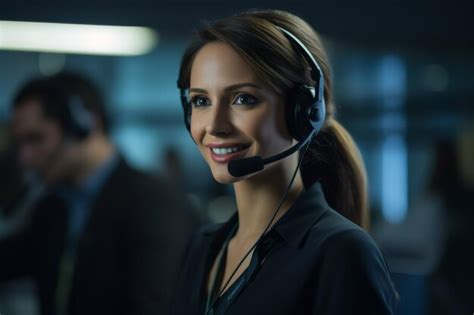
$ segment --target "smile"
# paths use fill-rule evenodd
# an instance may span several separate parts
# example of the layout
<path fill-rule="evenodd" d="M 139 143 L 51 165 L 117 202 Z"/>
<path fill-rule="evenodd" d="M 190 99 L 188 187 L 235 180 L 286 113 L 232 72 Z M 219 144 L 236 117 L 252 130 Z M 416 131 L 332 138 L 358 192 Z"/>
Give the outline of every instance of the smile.
<path fill-rule="evenodd" d="M 232 145 L 230 146 L 223 146 L 215 147 L 213 146 L 209 147 L 210 151 L 210 155 L 213 161 L 219 163 L 226 163 L 234 159 L 241 158 L 245 156 L 246 152 L 250 145 Z"/>
<path fill-rule="evenodd" d="M 212 152 L 217 155 L 221 155 L 220 156 L 228 154 L 237 152 L 242 150 L 248 147 L 249 146 L 245 146 L 241 145 L 240 146 L 226 147 L 221 147 L 219 148 L 215 147 L 211 148 Z"/>

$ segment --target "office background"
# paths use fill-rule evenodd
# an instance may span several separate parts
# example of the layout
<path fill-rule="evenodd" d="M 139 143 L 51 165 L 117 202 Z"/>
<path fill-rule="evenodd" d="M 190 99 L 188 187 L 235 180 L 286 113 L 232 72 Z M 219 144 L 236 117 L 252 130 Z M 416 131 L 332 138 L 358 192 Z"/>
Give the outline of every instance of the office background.
<path fill-rule="evenodd" d="M 179 177 L 182 189 L 192 196 L 201 210 L 217 220 L 222 220 L 232 211 L 230 190 L 215 183 L 183 125 L 176 82 L 181 55 L 200 21 L 210 20 L 253 8 L 274 8 L 287 10 L 304 18 L 321 34 L 329 54 L 334 75 L 334 87 L 339 120 L 347 127 L 360 147 L 368 171 L 372 219 L 372 233 L 387 257 L 401 295 L 400 314 L 425 314 L 427 310 L 427 278 L 435 269 L 443 250 L 443 231 L 450 209 L 443 209 L 443 203 L 435 203 L 439 211 L 431 211 L 427 195 L 428 187 L 436 167 L 436 157 L 441 143 L 452 142 L 461 156 L 462 172 L 472 185 L 473 180 L 474 69 L 474 2 L 466 0 L 445 2 L 439 1 L 301 1 L 242 0 L 238 1 L 131 1 L 51 0 L 35 3 L 3 0 L 0 4 L 0 21 L 23 21 L 148 27 L 157 34 L 157 42 L 149 52 L 134 56 L 118 56 L 9 50 L 2 48 L 2 24 L 0 24 L 0 153 L 8 147 L 8 118 L 11 99 L 19 86 L 32 76 L 52 74 L 61 70 L 73 70 L 90 75 L 104 92 L 113 126 L 111 136 L 131 163 L 147 171 Z M 0 176 L 3 186 L 9 180 Z"/>

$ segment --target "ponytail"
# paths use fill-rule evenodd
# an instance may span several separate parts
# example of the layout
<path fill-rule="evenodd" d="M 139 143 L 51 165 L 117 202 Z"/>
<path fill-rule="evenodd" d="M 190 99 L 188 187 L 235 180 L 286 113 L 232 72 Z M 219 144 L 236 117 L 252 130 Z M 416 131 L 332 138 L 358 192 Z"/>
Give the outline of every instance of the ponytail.
<path fill-rule="evenodd" d="M 365 229 L 369 228 L 368 196 L 367 189 L 367 177 L 365 167 L 360 153 L 354 141 L 346 129 L 338 122 L 332 118 L 327 121 L 326 125 L 312 142 L 302 165 L 302 175 L 304 184 L 307 188 L 316 181 L 320 181 L 328 203 L 331 207 L 347 218 Z"/>

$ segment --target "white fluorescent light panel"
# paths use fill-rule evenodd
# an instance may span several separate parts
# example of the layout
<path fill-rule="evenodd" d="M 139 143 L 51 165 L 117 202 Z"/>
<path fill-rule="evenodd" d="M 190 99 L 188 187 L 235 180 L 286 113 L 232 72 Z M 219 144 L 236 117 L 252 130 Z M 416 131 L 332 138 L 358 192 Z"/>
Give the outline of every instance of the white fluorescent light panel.
<path fill-rule="evenodd" d="M 92 54 L 90 55 L 110 55 L 125 56 L 142 55 L 152 50 L 158 41 L 158 35 L 151 29 L 143 27 L 93 25 L 53 23 L 28 22 L 6 21 L 0 21 L 0 50 L 14 50 L 59 53 Z"/>

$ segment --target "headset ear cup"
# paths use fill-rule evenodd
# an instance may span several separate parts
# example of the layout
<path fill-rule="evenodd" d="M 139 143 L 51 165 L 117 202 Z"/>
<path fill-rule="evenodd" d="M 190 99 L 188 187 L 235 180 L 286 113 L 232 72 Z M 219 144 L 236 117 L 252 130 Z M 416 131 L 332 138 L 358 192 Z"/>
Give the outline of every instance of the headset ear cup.
<path fill-rule="evenodd" d="M 315 111 L 314 107 L 316 106 L 317 101 L 315 98 L 315 92 L 313 87 L 304 85 L 301 85 L 296 88 L 294 92 L 290 94 L 287 110 L 287 123 L 291 136 L 295 139 L 299 141 L 303 139 L 316 128 L 313 127 L 318 124 L 314 121 L 313 122 L 311 113 Z"/>
<path fill-rule="evenodd" d="M 308 113 L 309 113 L 309 122 L 311 123 L 313 131 L 314 130 L 316 130 L 316 133 L 320 133 L 318 132 L 323 128 L 325 120 L 326 113 L 325 110 L 325 103 L 323 98 L 321 101 L 316 101 L 316 102 L 310 109 Z"/>
<path fill-rule="evenodd" d="M 67 104 L 68 107 L 69 123 L 68 129 L 71 136 L 79 140 L 85 139 L 91 134 L 94 127 L 94 118 L 92 114 L 85 106 L 82 101 L 81 97 L 76 95 L 70 98 Z"/>

